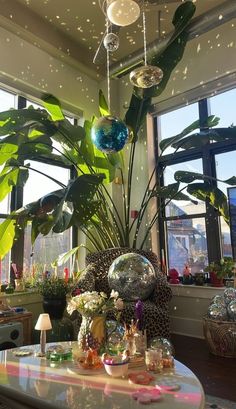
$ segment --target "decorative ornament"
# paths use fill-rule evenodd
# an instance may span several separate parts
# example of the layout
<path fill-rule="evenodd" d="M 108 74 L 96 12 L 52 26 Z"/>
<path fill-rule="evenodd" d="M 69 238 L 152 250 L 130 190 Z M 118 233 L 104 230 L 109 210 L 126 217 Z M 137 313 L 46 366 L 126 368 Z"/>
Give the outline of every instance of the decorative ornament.
<path fill-rule="evenodd" d="M 137 68 L 130 73 L 130 80 L 133 85 L 140 88 L 149 88 L 153 86 L 158 85 L 161 81 L 163 77 L 163 72 L 159 67 L 148 65 Z"/>
<path fill-rule="evenodd" d="M 111 33 L 106 34 L 103 41 L 104 47 L 105 47 L 107 51 L 112 52 L 116 51 L 119 47 L 119 37 L 115 34 L 111 32 Z"/>
<path fill-rule="evenodd" d="M 220 305 L 224 307 L 225 307 L 225 299 L 223 295 L 218 295 L 214 296 L 211 302 L 211 304 L 215 304 L 214 303 L 218 305 Z"/>
<path fill-rule="evenodd" d="M 225 302 L 227 305 L 232 301 L 236 301 L 236 290 L 234 288 L 230 287 L 230 288 L 225 289 L 224 294 L 224 298 Z"/>
<path fill-rule="evenodd" d="M 129 133 L 128 129 L 123 121 L 113 116 L 105 116 L 98 119 L 95 123 L 92 128 L 91 134 L 92 140 L 96 147 L 103 152 L 108 153 L 117 152 L 121 150 L 124 146 L 128 138 Z"/>
<path fill-rule="evenodd" d="M 140 14 L 140 8 L 136 1 L 132 0 L 116 0 L 112 1 L 108 0 L 107 3 L 108 3 L 107 12 L 107 16 L 111 23 L 112 23 L 118 26 L 127 26 L 133 23 L 139 18 Z"/>
<path fill-rule="evenodd" d="M 149 389 L 147 388 L 142 388 L 132 393 L 132 396 L 135 401 L 136 399 L 138 403 L 143 404 L 147 404 L 160 401 L 162 399 L 162 395 L 160 390 L 156 388 Z"/>
<path fill-rule="evenodd" d="M 226 307 L 213 303 L 215 304 L 211 304 L 208 309 L 208 317 L 211 319 L 215 320 L 226 321 L 227 319 L 227 312 Z"/>
<path fill-rule="evenodd" d="M 148 385 L 153 381 L 155 380 L 155 377 L 147 372 L 148 371 L 141 371 L 137 372 L 129 373 L 128 376 L 129 382 L 133 384 Z M 146 388 L 145 390 L 147 390 Z"/>
<path fill-rule="evenodd" d="M 164 358 L 167 356 L 173 356 L 174 354 L 174 348 L 170 341 L 166 338 L 161 337 L 157 337 L 152 339 L 150 345 L 150 349 L 161 349 L 162 351 L 162 357 Z"/>
<path fill-rule="evenodd" d="M 109 287 L 114 289 L 114 290 L 119 292 L 119 296 L 123 299 L 128 301 L 134 301 L 143 300 L 147 299 L 154 289 L 156 282 L 156 276 L 155 271 L 152 265 L 148 259 L 139 254 L 133 253 L 129 253 L 122 255 L 115 259 L 109 269 L 108 276 Z"/>
<path fill-rule="evenodd" d="M 147 62 L 147 52 L 146 31 L 146 27 L 145 14 L 143 11 L 143 28 L 144 50 L 144 66 L 139 67 L 134 70 L 130 73 L 130 82 L 136 87 L 144 89 L 153 87 L 154 86 L 158 85 L 161 81 L 163 77 L 163 73 L 162 69 L 156 66 L 148 65 Z"/>
<path fill-rule="evenodd" d="M 232 321 L 236 321 L 236 299 L 232 301 L 231 301 L 228 306 L 227 308 L 229 316 Z"/>

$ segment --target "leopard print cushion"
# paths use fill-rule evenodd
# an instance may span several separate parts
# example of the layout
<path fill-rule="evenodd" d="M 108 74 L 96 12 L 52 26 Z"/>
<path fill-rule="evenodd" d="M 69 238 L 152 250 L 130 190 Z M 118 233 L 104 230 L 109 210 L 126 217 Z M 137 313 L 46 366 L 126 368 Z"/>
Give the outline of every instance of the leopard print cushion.
<path fill-rule="evenodd" d="M 86 257 L 87 272 L 95 268 L 95 290 L 105 292 L 109 297 L 111 290 L 108 283 L 108 271 L 110 266 L 115 259 L 121 255 L 126 253 L 133 252 L 140 254 L 147 258 L 152 264 L 155 270 L 157 277 L 157 285 L 150 297 L 149 300 L 144 301 L 144 312 L 143 314 L 144 324 L 147 330 L 147 337 L 149 342 L 153 337 L 158 336 L 168 338 L 170 337 L 170 324 L 168 312 L 168 304 L 172 296 L 171 290 L 167 282 L 166 277 L 163 273 L 159 271 L 159 265 L 157 256 L 153 252 L 140 250 L 135 250 L 127 247 L 125 248 L 113 248 L 100 252 L 88 254 Z M 135 319 L 135 302 L 126 302 L 125 307 L 122 313 L 121 320 L 127 323 L 134 319 Z"/>

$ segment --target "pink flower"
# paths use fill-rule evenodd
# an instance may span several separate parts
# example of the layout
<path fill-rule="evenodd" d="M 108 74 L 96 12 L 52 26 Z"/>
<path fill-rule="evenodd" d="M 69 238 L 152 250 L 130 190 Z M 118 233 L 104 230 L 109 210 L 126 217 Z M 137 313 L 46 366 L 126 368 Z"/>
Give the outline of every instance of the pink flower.
<path fill-rule="evenodd" d="M 124 308 L 124 303 L 122 299 L 120 298 L 119 298 L 115 300 L 114 298 L 114 305 L 116 309 L 120 311 L 121 310 Z"/>

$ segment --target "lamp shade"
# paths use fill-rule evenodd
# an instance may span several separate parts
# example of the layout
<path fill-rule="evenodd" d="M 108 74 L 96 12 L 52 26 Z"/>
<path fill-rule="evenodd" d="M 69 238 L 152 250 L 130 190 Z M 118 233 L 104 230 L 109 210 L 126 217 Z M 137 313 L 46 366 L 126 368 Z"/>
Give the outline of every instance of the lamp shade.
<path fill-rule="evenodd" d="M 111 23 L 112 23 L 118 26 L 127 26 L 133 23 L 139 18 L 140 14 L 140 8 L 136 1 L 132 0 L 115 0 L 111 1 L 108 1 L 107 12 L 107 16 Z"/>
<path fill-rule="evenodd" d="M 37 330 L 48 330 L 52 329 L 52 327 L 50 319 L 49 314 L 45 313 L 39 315 L 35 328 Z"/>

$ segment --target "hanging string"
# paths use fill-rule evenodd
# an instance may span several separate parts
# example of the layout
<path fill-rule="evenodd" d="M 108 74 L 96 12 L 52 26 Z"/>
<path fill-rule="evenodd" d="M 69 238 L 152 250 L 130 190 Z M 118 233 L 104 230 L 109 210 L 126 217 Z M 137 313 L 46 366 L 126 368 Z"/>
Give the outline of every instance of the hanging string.
<path fill-rule="evenodd" d="M 146 67 L 147 64 L 147 47 L 146 30 L 146 19 L 144 10 L 142 14 L 143 20 L 143 32 L 144 48 L 144 63 Z"/>
<path fill-rule="evenodd" d="M 110 57 L 108 49 L 107 50 L 107 91 L 108 105 L 108 109 L 110 113 L 111 103 L 110 86 Z M 106 34 L 109 34 L 109 22 L 107 18 L 106 23 Z"/>

